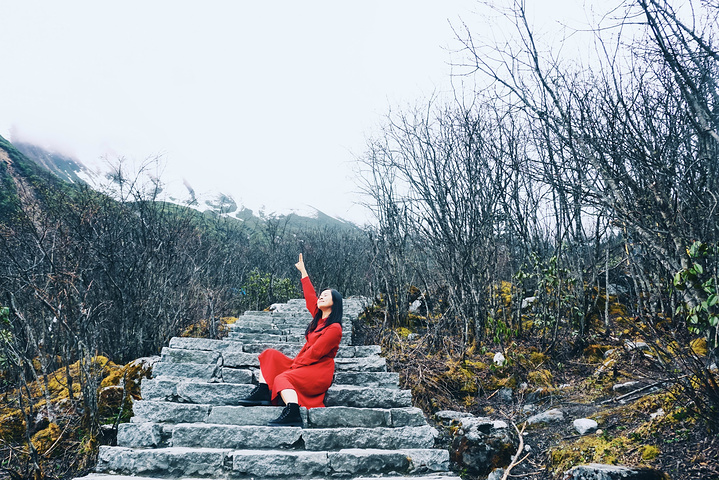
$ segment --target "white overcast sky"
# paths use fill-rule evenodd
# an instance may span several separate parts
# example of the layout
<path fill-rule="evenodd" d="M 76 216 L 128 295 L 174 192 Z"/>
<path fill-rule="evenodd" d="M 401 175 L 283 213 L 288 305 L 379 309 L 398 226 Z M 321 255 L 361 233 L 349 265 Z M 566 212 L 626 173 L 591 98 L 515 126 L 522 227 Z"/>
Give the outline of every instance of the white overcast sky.
<path fill-rule="evenodd" d="M 312 206 L 326 213 L 363 223 L 367 215 L 356 203 L 358 186 L 353 178 L 354 158 L 364 152 L 365 138 L 375 132 L 387 111 L 451 89 L 450 64 L 460 58 L 450 52 L 459 47 L 449 24 L 464 21 L 472 28 L 485 28 L 489 11 L 477 0 L 247 1 L 236 0 L 50 1 L 0 0 L 0 135 L 13 140 L 29 141 L 74 156 L 89 166 L 100 165 L 100 159 L 123 157 L 138 162 L 160 154 L 166 167 L 162 179 L 175 186 L 184 176 L 197 192 L 224 191 L 252 209 L 265 204 L 267 212 Z M 549 30 L 582 18 L 583 0 L 528 0 Z"/>

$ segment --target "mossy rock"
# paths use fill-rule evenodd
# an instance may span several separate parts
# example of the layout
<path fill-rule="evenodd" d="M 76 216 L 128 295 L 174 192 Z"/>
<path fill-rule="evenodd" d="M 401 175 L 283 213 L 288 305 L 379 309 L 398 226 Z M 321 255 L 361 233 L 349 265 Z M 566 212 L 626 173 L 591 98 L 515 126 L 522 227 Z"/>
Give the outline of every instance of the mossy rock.
<path fill-rule="evenodd" d="M 16 443 L 21 442 L 24 436 L 25 428 L 25 420 L 24 416 L 20 410 L 10 410 L 3 413 L 0 417 L 0 439 L 8 443 Z"/>
<path fill-rule="evenodd" d="M 152 371 L 151 366 L 141 361 L 137 360 L 123 366 L 119 366 L 111 363 L 108 374 L 101 382 L 100 388 L 105 388 L 113 386 L 120 386 L 127 385 L 128 391 L 130 396 L 135 399 L 140 399 L 140 389 L 142 378 L 151 378 Z"/>
<path fill-rule="evenodd" d="M 550 387 L 553 385 L 553 377 L 550 371 L 546 369 L 541 369 L 529 373 L 527 377 L 530 382 L 535 385 Z"/>
<path fill-rule="evenodd" d="M 549 454 L 550 464 L 550 468 L 553 472 L 558 473 L 564 472 L 577 465 L 587 463 L 595 463 L 614 464 L 618 463 L 620 458 L 628 451 L 632 444 L 631 440 L 623 436 L 612 438 L 599 435 L 588 435 L 576 440 L 564 443 L 550 450 Z"/>
<path fill-rule="evenodd" d="M 32 436 L 31 440 L 35 448 L 40 455 L 44 455 L 58 440 L 62 434 L 61 428 L 56 423 L 49 423 L 49 425 Z M 59 449 L 55 449 L 53 453 L 61 454 L 63 452 Z"/>

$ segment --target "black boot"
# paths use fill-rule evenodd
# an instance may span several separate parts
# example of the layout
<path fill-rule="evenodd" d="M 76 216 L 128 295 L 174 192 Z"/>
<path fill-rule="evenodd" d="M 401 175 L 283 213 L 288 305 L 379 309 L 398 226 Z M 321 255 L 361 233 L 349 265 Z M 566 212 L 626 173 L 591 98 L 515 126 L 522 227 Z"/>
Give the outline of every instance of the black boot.
<path fill-rule="evenodd" d="M 267 384 L 261 382 L 250 394 L 248 397 L 239 400 L 238 404 L 242 406 L 267 406 L 271 405 L 271 393 Z"/>
<path fill-rule="evenodd" d="M 303 421 L 300 414 L 299 405 L 296 403 L 288 403 L 285 407 L 280 415 L 277 419 L 271 421 L 266 425 L 271 426 L 288 426 L 303 427 Z"/>

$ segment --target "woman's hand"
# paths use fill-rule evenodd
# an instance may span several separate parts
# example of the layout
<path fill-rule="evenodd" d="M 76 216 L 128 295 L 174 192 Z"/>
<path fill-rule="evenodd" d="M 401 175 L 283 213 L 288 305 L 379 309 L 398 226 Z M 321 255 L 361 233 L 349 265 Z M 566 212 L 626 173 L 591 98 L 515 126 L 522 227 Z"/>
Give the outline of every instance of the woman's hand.
<path fill-rule="evenodd" d="M 295 265 L 295 267 L 299 270 L 301 274 L 301 278 L 304 278 L 308 276 L 304 263 L 302 254 L 299 254 L 299 260 Z"/>

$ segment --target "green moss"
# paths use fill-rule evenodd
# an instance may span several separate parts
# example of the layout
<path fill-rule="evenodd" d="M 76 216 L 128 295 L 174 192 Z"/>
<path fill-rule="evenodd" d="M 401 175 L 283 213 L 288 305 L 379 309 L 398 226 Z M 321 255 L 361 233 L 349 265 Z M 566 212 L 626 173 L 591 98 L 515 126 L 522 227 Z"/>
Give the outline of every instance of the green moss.
<path fill-rule="evenodd" d="M 536 368 L 540 365 L 547 363 L 549 361 L 549 357 L 545 354 L 538 352 L 531 352 L 529 356 L 529 360 L 532 365 Z"/>
<path fill-rule="evenodd" d="M 20 410 L 9 409 L 0 414 L 0 439 L 9 443 L 16 443 L 22 441 L 25 429 L 25 421 L 24 416 Z"/>
<path fill-rule="evenodd" d="M 643 460 L 652 460 L 656 458 L 660 453 L 660 449 L 653 445 L 645 445 L 642 449 L 641 455 Z"/>
<path fill-rule="evenodd" d="M 591 463 L 595 463 L 616 464 L 628 450 L 633 442 L 627 438 L 622 436 L 614 438 L 603 436 L 584 436 L 578 440 L 562 444 L 550 450 L 549 454 L 551 470 L 556 473 L 565 471 L 578 464 Z"/>
<path fill-rule="evenodd" d="M 553 383 L 553 377 L 550 371 L 545 369 L 542 369 L 529 373 L 527 377 L 530 382 L 535 385 L 550 387 Z"/>
<path fill-rule="evenodd" d="M 600 363 L 604 360 L 604 356 L 605 352 L 615 347 L 609 346 L 605 346 L 593 344 L 584 349 L 583 356 L 591 363 Z"/>
<path fill-rule="evenodd" d="M 62 431 L 58 425 L 54 423 L 50 423 L 45 429 L 41 430 L 32 436 L 31 440 L 34 446 L 40 455 L 45 455 L 55 444 L 59 439 L 62 433 Z M 61 453 L 61 449 L 55 449 L 53 453 Z"/>

